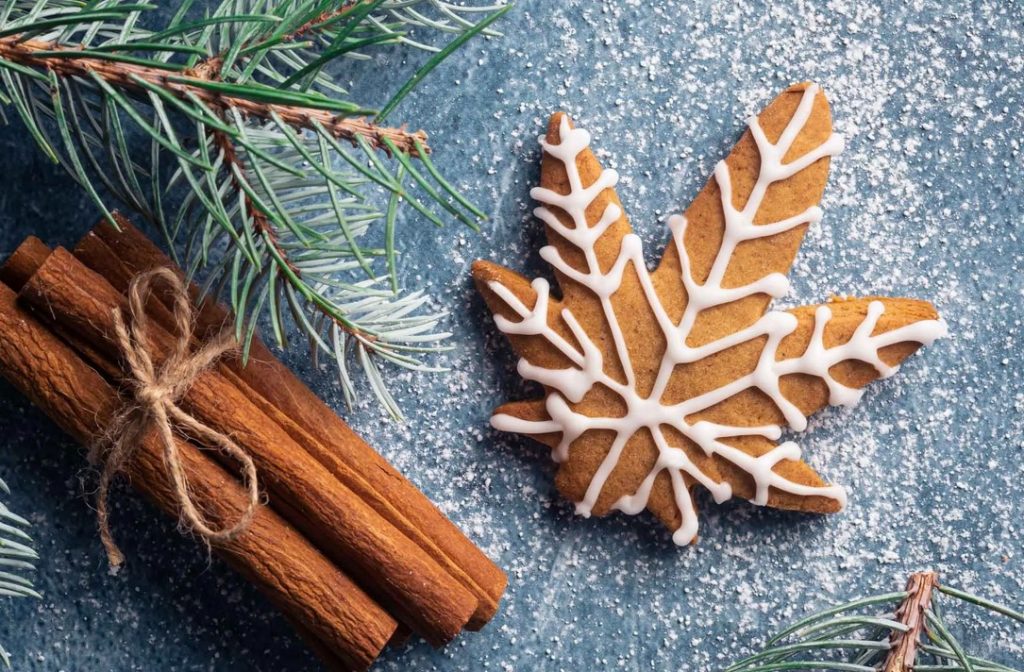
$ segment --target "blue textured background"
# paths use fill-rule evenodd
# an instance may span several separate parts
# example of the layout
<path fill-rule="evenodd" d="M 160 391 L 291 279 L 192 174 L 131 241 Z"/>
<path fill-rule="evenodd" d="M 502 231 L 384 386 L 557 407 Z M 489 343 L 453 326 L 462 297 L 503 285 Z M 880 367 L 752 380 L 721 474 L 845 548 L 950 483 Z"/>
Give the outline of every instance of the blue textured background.
<path fill-rule="evenodd" d="M 556 2 L 522 1 L 501 25 L 505 39 L 477 41 L 448 61 L 393 115 L 429 129 L 440 166 L 494 217 L 481 236 L 453 227 L 439 232 L 411 217 L 404 220 L 406 286 L 430 286 L 451 316 L 450 374 L 395 379 L 409 422 L 396 428 L 369 405 L 346 411 L 329 371 L 312 371 L 301 352 L 288 356 L 299 372 L 510 572 L 510 586 L 500 614 L 483 632 L 467 634 L 440 652 L 418 643 L 384 654 L 380 670 L 712 670 L 739 656 L 783 622 L 837 600 L 899 587 L 908 571 L 933 566 L 955 584 L 1021 605 L 1024 564 L 1021 499 L 1024 456 L 1021 240 L 1024 6 L 1003 1 L 862 3 Z M 536 138 L 549 112 L 565 108 L 593 133 L 604 161 L 624 174 L 620 194 L 651 254 L 665 239 L 662 217 L 683 208 L 742 130 L 742 121 L 791 81 L 821 82 L 832 99 L 837 129 L 847 134 L 848 150 L 834 162 L 822 224 L 809 234 L 793 271 L 794 291 L 784 303 L 817 302 L 832 293 L 897 294 L 933 299 L 949 322 L 953 336 L 912 359 L 896 378 L 875 385 L 858 408 L 826 411 L 798 439 L 812 464 L 852 492 L 848 510 L 826 519 L 704 501 L 702 540 L 695 548 L 675 548 L 666 532 L 644 518 L 576 519 L 552 489 L 553 469 L 543 449 L 487 428 L 490 408 L 528 393 L 515 376 L 512 359 L 469 285 L 468 265 L 481 255 L 536 274 L 541 226 L 529 216 L 528 188 L 538 176 Z M 108 577 L 90 509 L 79 493 L 80 450 L 6 384 L 0 384 L 0 473 L 13 487 L 12 508 L 30 517 L 42 556 L 38 581 L 44 600 L 3 603 L 1 636 L 20 670 L 314 670 L 317 663 L 258 594 L 126 490 L 116 496 L 115 528 L 130 560 L 122 576 Z M 0 252 L 10 251 L 29 232 L 55 243 L 72 244 L 95 220 L 95 211 L 71 180 L 41 157 L 18 122 L 0 132 Z M 977 652 L 1007 661 L 1024 661 L 1024 630 L 983 628 L 961 616 L 954 624 Z M 385 100 L 378 73 L 354 67 L 353 87 L 373 103 Z"/>

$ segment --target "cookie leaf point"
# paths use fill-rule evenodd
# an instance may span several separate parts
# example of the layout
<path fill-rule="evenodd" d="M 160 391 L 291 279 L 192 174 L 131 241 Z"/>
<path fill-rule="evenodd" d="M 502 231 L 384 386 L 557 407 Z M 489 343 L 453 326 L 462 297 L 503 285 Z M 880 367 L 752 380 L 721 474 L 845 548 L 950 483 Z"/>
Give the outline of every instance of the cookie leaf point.
<path fill-rule="evenodd" d="M 769 313 L 768 303 L 788 291 L 787 273 L 807 226 L 821 221 L 820 199 L 827 176 L 829 158 L 842 150 L 842 141 L 832 130 L 828 103 L 815 84 L 790 87 L 759 115 L 686 213 L 668 219 L 672 237 L 657 271 L 648 272 L 639 238 L 633 234 L 615 190 L 618 175 L 602 168 L 589 147 L 590 136 L 562 114 L 553 115 L 545 137 L 540 186 L 530 193 L 542 204 L 535 213 L 546 225 L 550 244 L 540 254 L 554 268 L 564 299 L 555 307 L 545 280 L 530 284 L 510 272 L 486 273 L 487 282 L 477 282 L 495 313 L 499 329 L 508 334 L 520 356 L 519 373 L 545 386 L 543 414 L 534 401 L 529 413 L 497 413 L 491 422 L 501 430 L 544 436 L 560 466 L 557 484 L 584 516 L 618 510 L 632 514 L 648 508 L 671 527 L 676 544 L 692 543 L 700 527 L 690 489 L 700 485 L 718 501 L 740 496 L 760 505 L 824 513 L 837 511 L 846 504 L 846 490 L 826 483 L 800 457 L 800 447 L 790 441 L 779 444 L 782 426 L 803 430 L 810 414 L 829 403 L 853 405 L 868 381 L 893 374 L 903 358 L 946 332 L 929 304 L 900 299 L 866 299 Z"/>

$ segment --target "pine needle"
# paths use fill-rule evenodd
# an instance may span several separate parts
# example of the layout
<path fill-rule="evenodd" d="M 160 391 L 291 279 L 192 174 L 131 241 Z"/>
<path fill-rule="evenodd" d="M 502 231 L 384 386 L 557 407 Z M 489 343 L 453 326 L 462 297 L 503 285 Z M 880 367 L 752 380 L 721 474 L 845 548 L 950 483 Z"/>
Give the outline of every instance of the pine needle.
<path fill-rule="evenodd" d="M 938 595 L 947 596 L 947 606 L 976 605 L 988 610 L 997 618 L 992 625 L 1004 624 L 1014 628 L 1014 622 L 1024 622 L 1024 615 L 1020 611 L 941 584 L 933 573 L 923 572 L 912 576 L 907 588 L 920 584 L 924 576 L 936 590 L 924 598 L 925 592 L 919 590 L 916 601 L 914 592 L 890 593 L 867 597 L 824 610 L 801 620 L 769 638 L 762 650 L 726 668 L 726 672 L 767 672 L 775 670 L 836 670 L 900 672 L 1019 672 L 1015 668 L 973 655 L 952 630 L 945 619 Z M 901 652 L 912 651 L 913 660 L 905 660 L 895 645 L 903 638 Z M 880 615 L 873 612 L 880 607 L 892 607 L 892 612 Z M 923 614 L 923 621 L 914 620 L 914 608 Z M 1009 621 L 999 621 L 997 617 L 1007 617 Z"/>
<path fill-rule="evenodd" d="M 29 522 L 20 516 L 10 511 L 4 502 L 0 501 L 0 519 L 6 522 L 0 524 L 0 567 L 7 567 L 7 570 L 0 570 L 0 596 L 17 598 L 28 597 L 40 599 L 41 595 L 36 591 L 30 578 L 31 573 L 35 570 L 34 561 L 39 557 L 31 544 L 32 540 L 25 530 L 29 526 Z M 0 661 L 9 668 L 11 661 L 9 652 L 0 644 Z M 6 483 L 0 478 L 0 493 L 6 496 L 10 496 L 10 489 Z"/>
<path fill-rule="evenodd" d="M 336 365 L 345 397 L 352 404 L 364 384 L 389 415 L 401 417 L 388 381 L 395 367 L 418 371 L 437 370 L 425 358 L 444 349 L 440 314 L 425 312 L 429 297 L 401 290 L 399 218 L 402 203 L 436 227 L 452 219 L 478 231 L 485 214 L 441 175 L 424 132 L 381 125 L 404 97 L 447 57 L 476 35 L 498 35 L 490 26 L 510 9 L 509 5 L 462 7 L 439 0 L 214 0 L 205 11 L 188 0 L 161 26 L 151 4 L 113 0 L 94 2 L 0 1 L 0 103 L 15 112 L 42 150 L 66 167 L 111 222 L 116 201 L 158 226 L 173 253 L 186 248 L 188 270 L 206 275 L 204 286 L 221 288 L 237 316 L 236 328 L 247 354 L 260 319 L 267 319 L 275 341 L 284 346 L 293 330 Z M 431 52 L 376 115 L 335 80 L 335 63 L 372 57 L 376 49 L 395 47 Z M 445 34 L 444 46 L 433 46 L 431 34 Z M 360 384 L 352 376 L 353 368 L 363 372 Z"/>

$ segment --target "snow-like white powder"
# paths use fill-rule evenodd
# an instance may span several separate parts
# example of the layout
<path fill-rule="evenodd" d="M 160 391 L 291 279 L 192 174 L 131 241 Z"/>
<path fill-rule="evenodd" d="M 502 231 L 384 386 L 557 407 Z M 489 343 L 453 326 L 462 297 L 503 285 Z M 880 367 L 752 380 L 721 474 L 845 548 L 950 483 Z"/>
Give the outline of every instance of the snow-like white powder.
<path fill-rule="evenodd" d="M 404 285 L 432 288 L 453 332 L 444 375 L 397 374 L 393 387 L 410 420 L 395 427 L 370 402 L 346 412 L 329 368 L 314 372 L 299 343 L 286 360 L 510 573 L 510 587 L 498 617 L 480 633 L 468 633 L 440 652 L 418 642 L 386 653 L 378 670 L 720 670 L 784 624 L 815 609 L 856 596 L 899 588 L 911 570 L 935 567 L 953 584 L 1019 606 L 1024 605 L 1024 389 L 1022 220 L 1024 216 L 1024 41 L 1024 5 L 1003 0 L 716 2 L 613 0 L 521 0 L 499 25 L 505 37 L 475 41 L 442 65 L 391 117 L 428 130 L 439 167 L 494 216 L 479 236 L 454 224 L 440 231 L 408 213 L 402 219 Z M 836 129 L 847 137 L 847 150 L 833 162 L 821 223 L 809 232 L 790 276 L 795 286 L 781 306 L 818 302 L 833 294 L 905 295 L 933 300 L 950 325 L 951 337 L 909 359 L 896 378 L 874 384 L 858 407 L 821 412 L 798 439 L 813 467 L 850 490 L 848 509 L 832 517 L 805 516 L 700 498 L 702 539 L 695 547 L 676 548 L 665 528 L 645 516 L 581 520 L 555 492 L 547 449 L 521 438 L 492 431 L 486 421 L 496 404 L 537 393 L 520 383 L 511 353 L 470 283 L 469 266 L 475 258 L 491 258 L 531 277 L 548 273 L 538 255 L 544 227 L 530 215 L 529 187 L 537 183 L 540 135 L 551 111 L 566 110 L 591 132 L 603 163 L 623 175 L 618 191 L 646 250 L 659 250 L 669 237 L 663 219 L 684 209 L 743 130 L 743 122 L 791 82 L 816 80 L 831 97 Z M 115 525 L 136 523 L 124 536 L 130 559 L 126 578 L 105 578 L 91 514 L 75 496 L 77 459 L 23 402 L 0 411 L 12 450 L 5 463 L 19 512 L 31 511 L 42 553 L 44 602 L 18 602 L 5 644 L 21 656 L 17 669 L 315 670 L 282 621 L 221 564 L 208 567 L 188 539 L 166 538 L 171 528 L 125 493 L 115 501 Z M 1024 628 L 979 628 L 973 610 L 959 610 L 952 625 L 977 654 L 1020 665 L 1024 659 Z M 46 210 L 1 233 L 11 247 L 29 232 L 67 243 L 81 235 Z M 400 75 L 365 68 L 352 75 L 351 89 L 380 104 Z M 0 188 L 0 219 L 69 198 L 60 192 L 27 196 Z M 405 62 L 404 75 L 422 61 L 418 55 Z"/>
<path fill-rule="evenodd" d="M 1019 234 L 1021 223 L 1021 13 L 993 0 L 953 9 L 937 3 L 895 3 L 889 7 L 836 0 L 786 4 L 716 3 L 711 7 L 637 2 L 522 3 L 505 27 L 508 38 L 474 48 L 481 63 L 446 96 L 433 137 L 439 154 L 474 171 L 460 182 L 496 215 L 481 237 L 455 231 L 405 260 L 438 287 L 449 287 L 443 303 L 453 310 L 451 372 L 436 380 L 410 379 L 417 393 L 404 395 L 412 419 L 400 438 L 383 425 L 374 434 L 389 454 L 511 572 L 510 594 L 495 625 L 438 655 L 421 648 L 387 655 L 385 668 L 580 670 L 585 669 L 717 669 L 807 610 L 868 593 L 901 588 L 908 572 L 932 566 L 958 585 L 1019 604 L 1024 598 L 1021 510 L 1024 440 L 1019 313 L 1024 301 Z M 850 488 L 848 510 L 829 518 L 765 511 L 742 503 L 720 507 L 702 497 L 702 539 L 696 547 L 675 550 L 661 525 L 617 517 L 583 521 L 555 491 L 546 449 L 525 439 L 493 432 L 485 423 L 494 404 L 537 394 L 517 380 L 512 354 L 470 285 L 467 268 L 475 257 L 488 258 L 533 276 L 548 273 L 538 256 L 544 226 L 530 215 L 529 187 L 536 183 L 539 159 L 536 141 L 551 111 L 566 110 L 591 132 L 601 161 L 623 174 L 618 193 L 648 250 L 659 250 L 669 236 L 663 218 L 684 208 L 744 128 L 742 118 L 755 113 L 792 81 L 819 82 L 831 98 L 836 129 L 847 136 L 847 150 L 833 162 L 822 223 L 809 232 L 791 275 L 795 286 L 781 306 L 821 302 L 833 294 L 913 296 L 933 300 L 951 326 L 952 337 L 910 359 L 896 378 L 875 384 L 858 407 L 821 412 L 799 440 L 815 469 Z M 1024 630 L 977 630 L 969 618 L 955 621 L 979 655 L 1021 661 Z M 415 108 L 426 113 L 436 99 L 424 92 Z"/>

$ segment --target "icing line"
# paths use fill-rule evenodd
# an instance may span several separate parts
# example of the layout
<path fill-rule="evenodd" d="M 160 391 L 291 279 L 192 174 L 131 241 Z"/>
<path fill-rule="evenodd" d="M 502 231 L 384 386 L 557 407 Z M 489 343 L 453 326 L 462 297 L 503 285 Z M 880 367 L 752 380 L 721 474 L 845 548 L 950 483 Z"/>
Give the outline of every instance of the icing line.
<path fill-rule="evenodd" d="M 575 511 L 588 517 L 630 438 L 641 428 L 649 429 L 659 450 L 659 459 L 634 494 L 621 497 L 612 508 L 634 515 L 645 509 L 657 475 L 665 470 L 670 476 L 675 500 L 683 521 L 672 537 L 676 544 L 689 544 L 697 534 L 698 520 L 683 474 L 707 488 L 718 503 L 732 497 L 731 486 L 708 477 L 680 448 L 669 445 L 661 426 L 671 426 L 696 444 L 708 457 L 718 455 L 748 473 L 755 483 L 754 504 L 766 505 L 771 487 L 795 495 L 828 497 L 846 505 L 846 489 L 835 485 L 816 487 L 790 481 L 773 470 L 780 461 L 801 459 L 799 446 L 788 441 L 755 458 L 721 439 L 755 435 L 778 441 L 781 426 L 742 427 L 702 421 L 690 424 L 685 419 L 749 388 L 759 389 L 776 403 L 790 428 L 803 431 L 808 419 L 781 393 L 778 383 L 783 376 L 800 373 L 821 377 L 828 384 L 830 405 L 854 405 L 863 393 L 832 378 L 829 368 L 844 360 L 860 360 L 873 366 L 883 378 L 898 370 L 879 359 L 878 350 L 894 343 L 913 341 L 928 345 L 947 332 L 942 320 L 925 320 L 872 336 L 885 307 L 879 300 L 870 303 L 867 315 L 847 343 L 829 348 L 824 346 L 824 330 L 832 315 L 827 305 L 817 308 L 812 336 L 803 356 L 776 362 L 778 345 L 797 328 L 797 318 L 788 312 L 770 311 L 746 328 L 694 348 L 686 342 L 700 311 L 761 293 L 777 298 L 788 292 L 789 281 L 777 272 L 740 287 L 724 288 L 722 282 L 735 247 L 745 241 L 774 235 L 821 220 L 822 210 L 816 206 L 778 222 L 755 224 L 753 220 L 771 183 L 791 177 L 822 158 L 842 152 L 843 138 L 834 132 L 824 143 L 788 164 L 782 161 L 811 114 L 818 87 L 811 84 L 776 144 L 767 140 L 756 116 L 747 121 L 761 156 L 760 174 L 743 209 L 735 209 L 729 166 L 722 160 L 714 168 L 726 221 L 723 238 L 706 280 L 699 284 L 693 277 L 684 243 L 687 219 L 675 214 L 668 221 L 681 266 L 681 278 L 689 300 L 678 323 L 670 319 L 657 297 L 638 236 L 632 233 L 623 237 L 617 259 L 606 273 L 600 269 L 594 244 L 622 214 L 618 206 L 610 203 L 594 226 L 587 224 L 586 209 L 603 191 L 616 185 L 618 173 L 605 169 L 591 185 L 584 186 L 575 160 L 590 144 L 588 131 L 570 128 L 566 116 L 561 120 L 559 145 L 539 139 L 545 152 L 564 163 L 571 191 L 565 195 L 537 186 L 530 194 L 542 204 L 534 214 L 583 253 L 587 267 L 583 272 L 567 263 L 553 246 L 542 247 L 541 256 L 561 273 L 588 288 L 598 297 L 626 378 L 625 384 L 605 373 L 603 355 L 567 307 L 560 313 L 580 345 L 578 349 L 555 331 L 547 321 L 550 287 L 544 278 L 531 282 L 537 298 L 532 311 L 497 280 L 488 285 L 521 319 L 517 322 L 495 315 L 497 327 L 506 334 L 541 335 L 576 368 L 550 369 L 519 359 L 519 375 L 549 387 L 545 405 L 551 420 L 532 421 L 495 413 L 490 423 L 499 430 L 525 434 L 562 433 L 562 438 L 551 454 L 558 463 L 568 459 L 570 444 L 589 430 L 611 430 L 617 435 Z M 631 262 L 667 344 L 651 394 L 643 398 L 637 391 L 624 335 L 610 301 Z M 669 406 L 660 401 L 674 368 L 762 336 L 767 338 L 754 371 L 716 389 Z M 593 417 L 574 412 L 568 403 L 579 403 L 598 382 L 622 397 L 628 412 L 621 418 Z M 572 220 L 573 228 L 565 226 L 548 206 L 559 208 Z"/>

